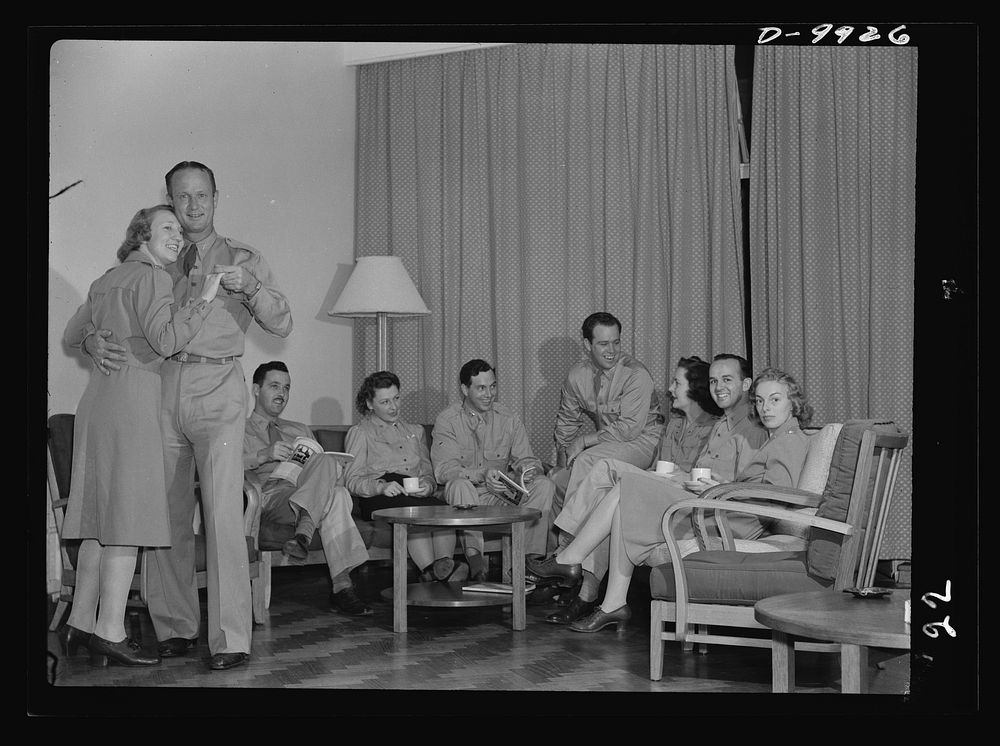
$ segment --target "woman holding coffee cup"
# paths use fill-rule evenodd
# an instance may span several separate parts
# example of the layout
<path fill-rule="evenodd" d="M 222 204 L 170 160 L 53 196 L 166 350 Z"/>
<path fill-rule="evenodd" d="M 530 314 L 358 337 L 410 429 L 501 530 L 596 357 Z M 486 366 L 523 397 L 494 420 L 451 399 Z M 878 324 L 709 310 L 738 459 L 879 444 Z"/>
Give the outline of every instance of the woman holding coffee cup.
<path fill-rule="evenodd" d="M 371 520 L 371 512 L 383 508 L 440 505 L 448 504 L 433 496 L 437 486 L 434 477 L 423 426 L 408 423 L 401 416 L 399 379 L 393 372 L 381 371 L 368 375 L 356 395 L 356 408 L 365 418 L 347 432 L 345 447 L 354 457 L 347 466 L 344 476 L 345 483 L 364 519 Z M 438 580 L 444 582 L 464 580 L 469 567 L 463 563 L 457 568 L 453 558 L 457 541 L 455 530 L 410 528 L 408 540 L 408 552 L 421 573 L 421 581 Z"/>
<path fill-rule="evenodd" d="M 570 629 L 580 632 L 595 632 L 612 625 L 622 628 L 632 616 L 626 598 L 634 567 L 640 564 L 655 566 L 670 561 L 661 527 L 662 517 L 669 505 L 691 496 L 685 491 L 668 483 L 654 492 L 633 494 L 629 491 L 615 490 L 605 498 L 605 504 L 614 496 L 613 504 L 600 506 L 568 547 L 556 556 L 566 574 L 580 575 L 580 563 L 610 536 L 608 583 L 604 599 L 591 613 L 571 623 Z M 768 431 L 768 439 L 760 449 L 740 448 L 737 481 L 794 487 L 804 464 L 809 442 L 799 426 L 809 424 L 812 414 L 801 387 L 792 376 L 775 368 L 768 368 L 757 375 L 749 391 L 755 415 Z M 764 534 L 764 528 L 754 515 L 730 513 L 727 517 L 734 536 L 740 539 L 756 539 Z M 698 548 L 689 523 L 679 539 L 688 546 L 682 555 Z"/>

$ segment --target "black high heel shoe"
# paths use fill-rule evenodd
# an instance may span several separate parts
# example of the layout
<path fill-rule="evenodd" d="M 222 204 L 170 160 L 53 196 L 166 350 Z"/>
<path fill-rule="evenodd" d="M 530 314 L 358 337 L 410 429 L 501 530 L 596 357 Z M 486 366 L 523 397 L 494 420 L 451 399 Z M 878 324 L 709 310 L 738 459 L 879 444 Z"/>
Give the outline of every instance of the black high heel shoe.
<path fill-rule="evenodd" d="M 588 633 L 597 632 L 612 624 L 616 625 L 617 631 L 621 632 L 625 630 L 632 615 L 629 606 L 625 605 L 613 611 L 607 613 L 599 606 L 588 615 L 571 623 L 569 627 L 572 631 Z"/>
<path fill-rule="evenodd" d="M 557 561 L 556 556 L 552 556 L 543 560 L 532 557 L 526 558 L 526 566 L 529 572 L 541 578 L 560 578 L 560 585 L 571 587 L 580 583 L 582 579 L 582 566 L 578 564 L 562 564 Z"/>
<path fill-rule="evenodd" d="M 82 646 L 87 649 L 92 635 L 66 623 L 59 631 L 58 636 L 62 651 L 67 657 L 75 655 L 79 647 Z"/>
<path fill-rule="evenodd" d="M 89 647 L 91 654 L 90 664 L 103 667 L 108 665 L 112 661 L 123 666 L 143 666 L 158 665 L 161 661 L 159 657 L 153 657 L 145 655 L 138 644 L 127 637 L 120 642 L 113 643 L 94 634 L 90 638 Z"/>

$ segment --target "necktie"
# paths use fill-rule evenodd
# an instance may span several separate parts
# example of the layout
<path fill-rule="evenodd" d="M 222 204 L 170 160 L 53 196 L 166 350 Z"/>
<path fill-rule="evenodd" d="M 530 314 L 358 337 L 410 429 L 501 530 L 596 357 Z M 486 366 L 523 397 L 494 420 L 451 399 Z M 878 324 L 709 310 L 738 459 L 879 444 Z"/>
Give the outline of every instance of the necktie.
<path fill-rule="evenodd" d="M 600 405 L 601 403 L 601 390 L 604 377 L 603 372 L 599 371 L 594 376 L 595 404 Z"/>
<path fill-rule="evenodd" d="M 198 257 L 197 246 L 195 243 L 190 243 L 186 249 L 182 259 L 182 267 L 184 276 L 188 277 Z"/>
<path fill-rule="evenodd" d="M 273 444 L 282 440 L 281 434 L 279 429 L 275 422 L 269 422 L 267 430 L 268 430 L 269 444 Z"/>

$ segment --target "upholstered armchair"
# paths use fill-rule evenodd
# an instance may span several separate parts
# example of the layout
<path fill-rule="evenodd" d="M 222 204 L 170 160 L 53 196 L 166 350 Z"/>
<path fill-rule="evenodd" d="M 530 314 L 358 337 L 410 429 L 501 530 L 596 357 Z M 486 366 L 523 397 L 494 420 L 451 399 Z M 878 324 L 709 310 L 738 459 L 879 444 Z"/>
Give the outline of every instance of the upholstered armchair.
<path fill-rule="evenodd" d="M 657 681 L 662 677 L 664 640 L 771 648 L 771 636 L 752 631 L 767 629 L 754 620 L 754 604 L 765 597 L 801 591 L 869 586 L 873 583 L 884 528 L 890 505 L 901 453 L 909 438 L 894 425 L 869 420 L 845 422 L 837 438 L 822 496 L 817 497 L 803 490 L 752 484 L 726 484 L 670 506 L 663 517 L 663 531 L 671 561 L 650 571 L 651 607 L 650 678 Z M 726 515 L 737 511 L 808 528 L 803 549 L 741 552 L 728 529 Z M 701 536 L 710 548 L 683 555 L 672 528 L 688 509 L 703 516 L 710 510 L 717 516 L 717 536 Z M 796 649 L 834 652 L 840 647 L 819 641 L 797 641 Z M 700 532 L 706 532 L 704 521 L 697 522 Z M 815 513 L 807 507 L 815 501 Z"/>

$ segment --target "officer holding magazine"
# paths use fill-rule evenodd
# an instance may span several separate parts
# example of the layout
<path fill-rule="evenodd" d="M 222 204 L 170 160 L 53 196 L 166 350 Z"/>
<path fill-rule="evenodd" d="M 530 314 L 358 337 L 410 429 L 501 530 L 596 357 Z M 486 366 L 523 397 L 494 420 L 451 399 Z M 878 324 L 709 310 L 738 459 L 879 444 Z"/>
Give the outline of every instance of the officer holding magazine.
<path fill-rule="evenodd" d="M 369 615 L 373 611 L 356 594 L 350 571 L 368 560 L 369 555 L 351 514 L 353 502 L 346 488 L 338 485 L 340 473 L 336 456 L 323 453 L 307 425 L 279 417 L 289 401 L 291 381 L 287 366 L 281 360 L 260 364 L 254 373 L 252 388 L 255 406 L 246 423 L 243 450 L 245 478 L 261 490 L 262 520 L 287 527 L 290 538 L 284 542 L 282 552 L 294 561 L 306 560 L 315 533 L 318 531 L 329 569 L 332 588 L 329 604 L 332 610 L 351 616 Z"/>
<path fill-rule="evenodd" d="M 473 359 L 462 365 L 459 376 L 462 400 L 450 406 L 438 415 L 434 426 L 431 456 L 436 481 L 444 486 L 444 500 L 453 505 L 515 505 L 540 510 L 540 518 L 526 526 L 526 556 L 544 556 L 551 523 L 551 510 L 555 486 L 544 474 L 540 460 L 533 455 L 524 425 L 511 409 L 496 401 L 496 377 L 494 368 L 485 360 Z M 465 552 L 470 566 L 470 579 L 478 583 L 486 580 L 482 533 L 465 530 L 463 534 Z"/>

